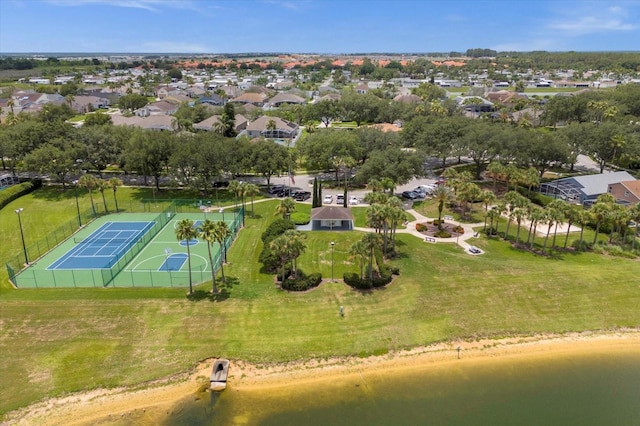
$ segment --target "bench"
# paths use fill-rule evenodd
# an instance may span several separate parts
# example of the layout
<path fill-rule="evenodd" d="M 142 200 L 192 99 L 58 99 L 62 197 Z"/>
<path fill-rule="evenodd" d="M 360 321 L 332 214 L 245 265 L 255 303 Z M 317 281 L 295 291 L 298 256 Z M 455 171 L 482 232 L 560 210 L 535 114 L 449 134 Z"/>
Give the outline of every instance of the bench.
<path fill-rule="evenodd" d="M 425 237 L 425 242 L 436 243 L 436 239 L 432 237 L 427 237 L 429 236 Z"/>

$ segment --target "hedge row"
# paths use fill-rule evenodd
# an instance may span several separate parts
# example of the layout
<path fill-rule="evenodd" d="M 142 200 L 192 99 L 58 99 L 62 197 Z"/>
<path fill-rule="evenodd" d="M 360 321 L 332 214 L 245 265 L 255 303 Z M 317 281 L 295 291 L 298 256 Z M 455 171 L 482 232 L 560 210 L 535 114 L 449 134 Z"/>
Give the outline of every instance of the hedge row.
<path fill-rule="evenodd" d="M 281 287 L 286 290 L 293 291 L 305 291 L 312 288 L 316 287 L 322 282 L 322 277 L 320 273 L 313 273 L 307 276 L 302 270 L 298 270 L 295 279 L 290 275 L 281 283 Z"/>
<path fill-rule="evenodd" d="M 21 183 L 10 187 L 0 192 L 0 209 L 4 207 L 11 202 L 41 187 L 42 185 L 42 181 L 38 179 L 35 180 Z"/>
<path fill-rule="evenodd" d="M 373 279 L 369 279 L 368 277 L 362 278 L 356 273 L 345 273 L 343 276 L 345 283 L 351 287 L 364 290 L 374 288 L 382 287 L 391 282 L 393 275 L 399 275 L 399 270 L 396 266 L 395 268 L 385 264 L 380 266 L 380 275 L 374 275 Z"/>

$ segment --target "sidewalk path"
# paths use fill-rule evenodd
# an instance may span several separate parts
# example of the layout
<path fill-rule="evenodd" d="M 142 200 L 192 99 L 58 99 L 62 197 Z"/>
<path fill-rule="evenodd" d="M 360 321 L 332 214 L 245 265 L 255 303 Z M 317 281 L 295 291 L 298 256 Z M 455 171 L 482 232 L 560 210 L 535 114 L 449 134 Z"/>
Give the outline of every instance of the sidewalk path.
<path fill-rule="evenodd" d="M 413 209 L 405 210 L 416 218 L 413 221 L 406 223 L 406 229 L 397 229 L 395 233 L 400 233 L 409 234 L 421 239 L 426 242 L 437 243 L 454 243 L 462 247 L 466 254 L 477 255 L 484 254 L 484 251 L 478 249 L 467 241 L 477 237 L 473 228 L 485 225 L 482 223 L 475 223 L 469 224 L 459 223 L 459 225 L 463 227 L 464 233 L 457 237 L 444 238 L 432 237 L 427 237 L 416 229 L 416 225 L 419 223 L 423 223 L 435 220 L 432 218 L 428 218 L 422 215 Z M 356 227 L 355 230 L 367 232 L 375 232 L 374 228 L 366 228 Z M 478 251 L 474 253 L 470 251 L 472 247 Z"/>

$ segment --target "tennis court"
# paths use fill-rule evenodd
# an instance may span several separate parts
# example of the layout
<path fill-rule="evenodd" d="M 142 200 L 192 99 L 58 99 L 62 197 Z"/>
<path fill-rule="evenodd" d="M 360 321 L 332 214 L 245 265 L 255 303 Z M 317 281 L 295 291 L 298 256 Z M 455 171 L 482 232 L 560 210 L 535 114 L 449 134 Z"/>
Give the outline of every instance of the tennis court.
<path fill-rule="evenodd" d="M 216 212 L 198 213 L 173 213 L 172 208 L 160 213 L 120 213 L 103 216 L 88 224 L 74 235 L 34 262 L 14 277 L 14 283 L 20 288 L 109 287 L 185 287 L 189 285 L 189 251 L 193 283 L 210 281 L 212 268 L 217 271 L 241 226 L 243 211 L 220 213 Z M 215 222 L 224 221 L 231 232 L 221 247 L 217 242 L 211 245 L 212 262 L 209 258 L 208 243 L 197 239 L 177 241 L 174 228 L 181 219 L 194 220 L 194 227 L 199 227 L 205 218 Z"/>
<path fill-rule="evenodd" d="M 52 264 L 46 269 L 101 269 L 110 268 L 139 240 L 152 228 L 155 222 L 107 222 L 85 239 L 73 238 L 79 244 L 73 248 Z"/>

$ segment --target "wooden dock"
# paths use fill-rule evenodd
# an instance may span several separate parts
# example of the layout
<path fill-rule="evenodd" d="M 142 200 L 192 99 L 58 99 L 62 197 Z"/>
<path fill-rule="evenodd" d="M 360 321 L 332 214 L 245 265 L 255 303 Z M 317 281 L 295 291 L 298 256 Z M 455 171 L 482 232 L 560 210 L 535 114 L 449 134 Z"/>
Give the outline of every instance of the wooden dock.
<path fill-rule="evenodd" d="M 230 362 L 226 359 L 218 359 L 214 361 L 212 371 L 210 378 L 210 390 L 215 391 L 221 391 L 225 389 L 228 375 L 229 366 Z"/>

